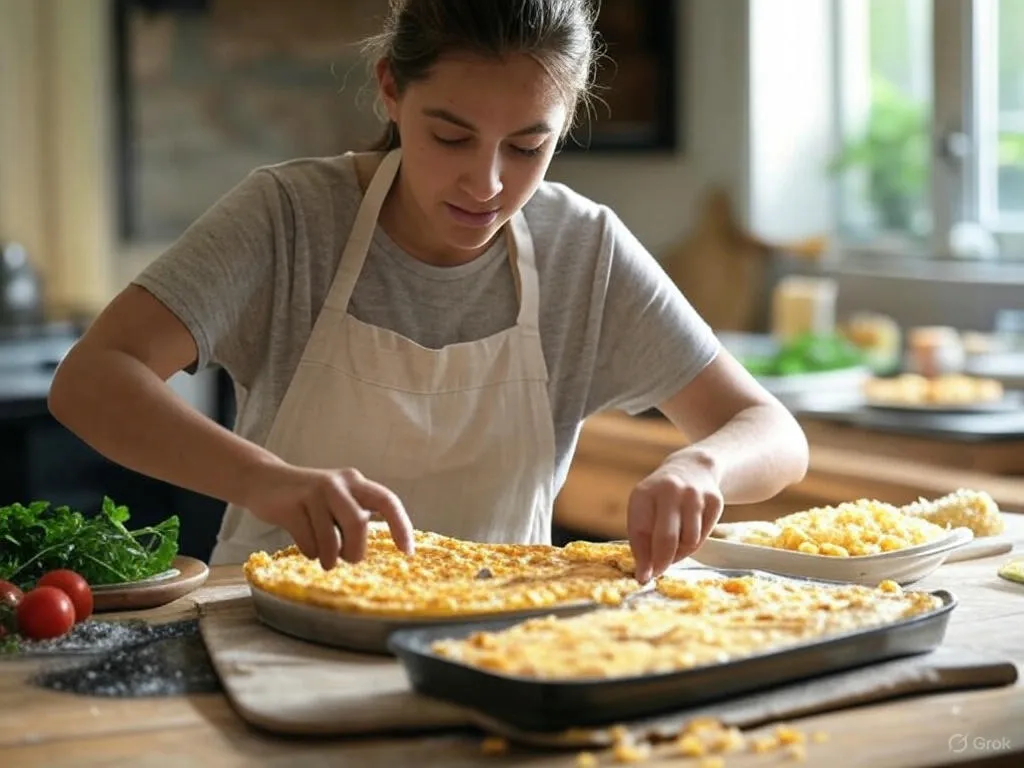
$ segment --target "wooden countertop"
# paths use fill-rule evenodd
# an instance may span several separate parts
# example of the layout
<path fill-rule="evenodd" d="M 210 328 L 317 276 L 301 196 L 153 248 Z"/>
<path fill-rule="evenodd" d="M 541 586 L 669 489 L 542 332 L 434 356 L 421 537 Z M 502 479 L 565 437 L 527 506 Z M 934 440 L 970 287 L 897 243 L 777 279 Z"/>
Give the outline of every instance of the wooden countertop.
<path fill-rule="evenodd" d="M 854 498 L 844 490 L 851 485 L 857 486 L 853 496 L 887 498 L 898 504 L 903 497 L 936 496 L 964 487 L 987 490 L 1005 509 L 1024 512 L 1024 477 L 1005 476 L 981 471 L 944 466 L 918 460 L 874 455 L 869 444 L 861 450 L 835 447 L 816 440 L 812 434 L 808 439 L 811 447 L 809 472 L 802 484 L 840 500 Z M 672 424 L 665 419 L 631 417 L 618 411 L 595 415 L 585 422 L 579 441 L 578 456 L 604 456 L 618 460 L 627 455 L 638 464 L 661 461 L 667 454 L 684 446 L 687 441 Z M 877 439 L 884 442 L 887 436 L 881 435 Z"/>
<path fill-rule="evenodd" d="M 726 507 L 725 519 L 769 519 L 813 506 L 838 503 L 860 498 L 872 498 L 901 505 L 922 498 L 937 498 L 962 487 L 987 491 L 1005 511 L 1024 512 L 1024 476 L 1015 476 L 893 456 L 873 448 L 887 437 L 882 434 L 855 447 L 840 447 L 821 436 L 829 430 L 808 430 L 810 465 L 805 479 L 764 504 Z M 556 522 L 567 529 L 614 540 L 625 536 L 627 497 L 634 484 L 655 469 L 668 454 L 688 444 L 685 437 L 667 419 L 650 417 L 632 417 L 620 412 L 606 412 L 591 417 L 584 423 L 564 493 L 556 502 Z M 601 482 L 615 485 L 607 503 L 596 503 L 586 490 Z"/>
<path fill-rule="evenodd" d="M 440 735 L 387 739 L 302 740 L 276 738 L 252 729 L 237 717 L 223 694 L 138 699 L 93 698 L 36 689 L 26 681 L 40 661 L 0 659 L 0 765 L 22 768 L 94 765 L 113 766 L 207 766 L 347 765 L 374 768 L 528 765 L 543 768 L 570 768 L 575 765 L 575 753 L 515 750 L 504 757 L 482 757 L 479 734 L 463 732 Z M 888 766 L 991 765 L 1020 765 L 1024 751 L 1024 683 L 1012 687 L 936 695 L 802 719 L 793 723 L 801 729 L 827 731 L 830 741 L 809 747 L 807 764 Z M 1017 665 L 1024 665 L 1024 645 L 1019 642 L 1020 621 L 1024 613 L 1024 587 L 996 602 L 979 629 L 979 641 L 1001 637 L 1001 646 L 1012 648 Z M 201 593 L 159 609 L 121 616 L 139 616 L 155 623 L 196 616 L 194 597 L 207 602 L 219 593 L 236 593 L 242 578 L 235 567 L 216 567 Z M 928 588 L 988 579 L 1000 557 L 945 565 L 941 579 L 929 578 Z M 785 764 L 782 755 L 729 754 L 728 768 Z M 651 759 L 645 765 L 698 765 L 697 761 Z M 959 735 L 969 735 L 967 749 L 957 753 L 948 746 Z M 1010 752 L 992 746 L 1009 739 Z M 605 756 L 600 765 L 613 764 Z"/>

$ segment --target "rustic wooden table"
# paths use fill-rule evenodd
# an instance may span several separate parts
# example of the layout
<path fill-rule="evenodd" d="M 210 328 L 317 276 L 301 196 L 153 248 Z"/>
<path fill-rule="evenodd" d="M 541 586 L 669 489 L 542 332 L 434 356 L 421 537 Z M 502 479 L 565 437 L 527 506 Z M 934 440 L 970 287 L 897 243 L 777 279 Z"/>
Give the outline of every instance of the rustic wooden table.
<path fill-rule="evenodd" d="M 567 768 L 575 765 L 575 753 L 515 750 L 501 758 L 481 755 L 481 734 L 467 732 L 392 739 L 299 740 L 278 738 L 252 729 L 237 717 L 223 694 L 210 694 L 164 698 L 110 699 L 59 693 L 34 687 L 27 681 L 39 661 L 5 659 L 0 662 L 0 766 L 14 768 L 80 766 L 191 766 L 348 765 L 370 768 L 487 765 L 521 765 Z M 930 696 L 797 720 L 793 724 L 806 731 L 823 730 L 831 736 L 827 742 L 808 746 L 809 765 L 931 766 L 963 764 L 1024 765 L 1024 682 L 1010 687 Z M 962 644 L 967 631 L 973 648 L 1001 651 L 1024 667 L 1024 644 L 1020 640 L 1024 617 L 1024 589 L 994 577 L 994 567 L 1004 556 L 947 565 L 920 586 L 929 588 L 946 587 L 963 597 L 950 625 Z M 155 623 L 196 616 L 195 599 L 217 599 L 218 593 L 237 593 L 241 579 L 237 568 L 217 567 L 201 592 L 159 609 L 117 616 L 139 616 Z M 729 754 L 728 768 L 787 764 L 784 755 Z M 647 765 L 699 765 L 698 760 L 654 757 Z M 611 765 L 610 756 L 602 756 L 601 765 Z"/>

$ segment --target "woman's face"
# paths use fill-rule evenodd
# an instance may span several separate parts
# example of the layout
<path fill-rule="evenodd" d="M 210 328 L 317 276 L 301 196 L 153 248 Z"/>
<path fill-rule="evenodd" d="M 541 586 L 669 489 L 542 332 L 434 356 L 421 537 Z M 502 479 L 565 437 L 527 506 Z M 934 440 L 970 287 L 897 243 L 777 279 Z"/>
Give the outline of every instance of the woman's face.
<path fill-rule="evenodd" d="M 400 95 L 385 64 L 378 68 L 381 92 L 390 118 L 397 124 L 404 154 L 397 187 L 401 220 L 393 223 L 404 236 L 402 245 L 441 263 L 462 263 L 484 251 L 505 222 L 528 201 L 545 175 L 567 116 L 566 103 L 538 62 L 525 55 L 516 55 L 502 61 L 467 55 L 439 59 L 427 79 L 411 83 Z"/>

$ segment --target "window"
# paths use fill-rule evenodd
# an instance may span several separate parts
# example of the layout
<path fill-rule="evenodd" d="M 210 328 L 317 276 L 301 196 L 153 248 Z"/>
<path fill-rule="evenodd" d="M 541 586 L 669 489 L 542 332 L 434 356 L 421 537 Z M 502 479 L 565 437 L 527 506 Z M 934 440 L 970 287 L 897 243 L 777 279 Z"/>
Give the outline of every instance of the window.
<path fill-rule="evenodd" d="M 1004 258 L 1024 258 L 1024 46 L 1020 46 L 1019 31 L 1024 28 L 1024 0 L 835 0 L 836 74 L 836 122 L 839 128 L 839 149 L 829 169 L 836 177 L 839 230 L 846 244 L 862 244 L 940 256 L 949 255 L 951 229 L 961 221 L 979 225 L 990 234 L 998 252 Z"/>
<path fill-rule="evenodd" d="M 981 221 L 996 229 L 1002 224 L 1013 230 L 1024 231 L 1024 48 L 1021 37 L 1024 32 L 1024 0 L 988 0 L 979 4 L 978 39 L 980 50 L 977 81 L 978 95 L 978 186 Z"/>

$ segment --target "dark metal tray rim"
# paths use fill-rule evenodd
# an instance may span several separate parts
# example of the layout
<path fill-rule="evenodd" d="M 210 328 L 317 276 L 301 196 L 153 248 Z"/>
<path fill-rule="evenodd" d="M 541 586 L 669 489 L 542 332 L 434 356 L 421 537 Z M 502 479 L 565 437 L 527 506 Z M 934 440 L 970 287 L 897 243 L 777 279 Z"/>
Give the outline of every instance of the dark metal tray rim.
<path fill-rule="evenodd" d="M 940 589 L 927 592 L 943 603 L 933 610 L 894 622 L 848 631 L 821 639 L 786 646 L 772 651 L 743 656 L 724 662 L 699 665 L 669 672 L 613 678 L 537 678 L 494 672 L 442 656 L 416 647 L 416 640 L 425 635 L 435 640 L 451 637 L 465 637 L 476 632 L 509 628 L 528 619 L 510 618 L 498 620 L 464 622 L 455 626 L 412 628 L 399 629 L 390 636 L 387 642 L 388 649 L 405 663 L 405 656 L 417 657 L 447 666 L 461 668 L 481 676 L 536 687 L 552 686 L 582 688 L 591 687 L 625 687 L 679 679 L 714 668 L 725 671 L 738 665 L 756 661 L 784 660 L 789 657 L 813 650 L 824 650 L 859 639 L 888 634 L 894 631 L 937 620 L 957 607 L 958 599 L 949 590 Z M 837 586 L 850 586 L 846 583 L 809 578 L 788 577 L 756 572 L 767 577 Z M 708 568 L 686 568 L 689 571 L 706 570 L 727 577 L 755 574 L 755 571 Z M 455 631 L 458 635 L 447 635 Z"/>

